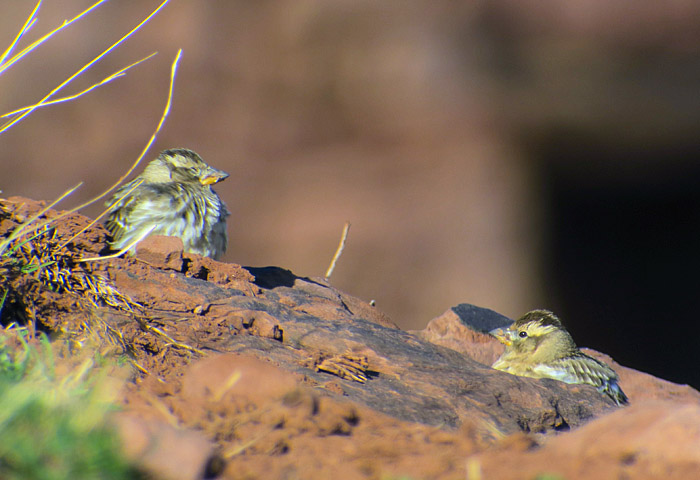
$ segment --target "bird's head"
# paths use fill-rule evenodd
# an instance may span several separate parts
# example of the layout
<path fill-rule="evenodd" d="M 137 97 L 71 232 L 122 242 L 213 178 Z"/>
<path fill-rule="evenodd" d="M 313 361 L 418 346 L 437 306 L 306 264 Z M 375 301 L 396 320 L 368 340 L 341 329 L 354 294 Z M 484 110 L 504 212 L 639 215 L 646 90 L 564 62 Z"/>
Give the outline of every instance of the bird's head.
<path fill-rule="evenodd" d="M 490 334 L 497 338 L 500 342 L 506 345 L 506 354 L 521 356 L 534 363 L 542 363 L 567 356 L 576 350 L 576 346 L 568 331 L 564 328 L 559 319 L 552 312 L 545 310 L 535 310 L 525 314 L 506 329 L 500 328 L 491 331 Z"/>
<path fill-rule="evenodd" d="M 223 180 L 230 175 L 223 171 L 212 167 L 205 163 L 199 155 L 191 150 L 181 148 L 164 150 L 156 159 L 149 163 L 145 170 L 143 175 L 148 182 L 155 183 L 180 182 L 181 183 L 197 183 L 203 185 L 211 185 Z"/>

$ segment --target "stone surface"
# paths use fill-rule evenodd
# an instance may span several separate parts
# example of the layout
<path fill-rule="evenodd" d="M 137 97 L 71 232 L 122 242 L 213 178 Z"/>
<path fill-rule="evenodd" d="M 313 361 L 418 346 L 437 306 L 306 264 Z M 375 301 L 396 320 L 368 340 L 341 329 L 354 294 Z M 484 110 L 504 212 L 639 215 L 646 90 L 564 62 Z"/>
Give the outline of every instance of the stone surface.
<path fill-rule="evenodd" d="M 511 324 L 512 320 L 491 310 L 467 304 L 461 304 L 452 308 L 430 321 L 424 330 L 415 332 L 420 337 L 430 342 L 456 350 L 478 362 L 490 366 L 504 351 L 503 345 L 496 341 L 488 334 L 490 330 Z"/>
<path fill-rule="evenodd" d="M 619 408 L 588 385 L 568 385 L 552 380 L 517 377 L 488 368 L 502 346 L 483 332 L 510 321 L 494 311 L 464 304 L 449 309 L 420 332 L 404 332 L 376 308 L 335 288 L 323 279 L 304 277 L 278 267 L 251 268 L 184 254 L 180 272 L 129 256 L 88 263 L 92 272 L 104 276 L 114 288 L 141 305 L 130 312 L 106 307 L 84 311 L 74 295 L 33 288 L 26 291 L 24 302 L 37 308 L 37 324 L 47 332 L 78 330 L 88 315 L 98 315 L 127 342 L 138 370 L 124 386 L 122 397 L 124 439 L 141 468 L 157 478 L 197 478 L 205 470 L 225 478 L 321 478 L 370 479 L 405 476 L 435 479 L 492 478 L 535 478 L 539 474 L 556 473 L 570 480 L 589 478 L 687 478 L 699 468 L 697 449 L 700 426 L 700 393 L 687 386 L 677 385 L 620 365 L 600 352 L 585 351 L 611 365 L 621 376 L 620 384 L 630 398 L 630 407 Z M 97 225 L 66 245 L 65 254 L 81 257 L 107 251 L 104 229 Z M 67 240 L 90 221 L 72 214 L 56 222 L 56 241 Z M 27 199 L 12 204 L 12 212 L 25 216 L 40 207 Z M 0 224 L 0 236 L 14 226 L 13 213 Z"/>
<path fill-rule="evenodd" d="M 424 330 L 415 332 L 415 334 L 426 340 L 458 351 L 472 359 L 485 365 L 491 365 L 503 352 L 504 347 L 492 337 L 485 332 L 509 324 L 511 320 L 493 311 L 466 304 L 461 304 L 448 310 L 430 321 Z M 642 402 L 652 400 L 700 401 L 700 394 L 689 385 L 679 385 L 621 365 L 607 355 L 588 348 L 582 348 L 583 352 L 608 364 L 617 372 L 621 379 L 620 384 L 627 395 L 634 402 Z"/>
<path fill-rule="evenodd" d="M 683 403 L 664 401 L 654 401 L 631 406 L 591 422 L 577 430 L 552 439 L 542 448 L 533 452 L 514 452 L 508 449 L 497 453 L 489 453 L 479 457 L 485 478 L 495 477 L 507 479 L 533 478 L 544 473 L 560 475 L 564 478 L 631 479 L 697 479 L 700 469 L 700 407 L 697 402 Z"/>
<path fill-rule="evenodd" d="M 157 472 L 159 477 L 164 480 L 195 480 L 203 478 L 206 470 L 215 457 L 213 444 L 201 433 L 191 430 L 178 429 L 164 421 L 142 416 L 132 412 L 116 414 L 114 421 L 122 441 L 126 457 L 146 471 Z"/>
<path fill-rule="evenodd" d="M 181 272 L 183 264 L 183 241 L 179 238 L 160 235 L 150 235 L 139 243 L 136 248 L 136 257 L 152 266 L 156 268 L 169 269 Z"/>
<path fill-rule="evenodd" d="M 251 296 L 182 275 L 156 271 L 134 283 L 130 275 L 119 274 L 115 276 L 117 286 L 147 307 L 170 312 L 171 322 L 178 325 L 173 333 L 179 340 L 197 347 L 219 352 L 245 352 L 268 360 L 291 372 L 301 375 L 312 385 L 321 385 L 331 380 L 338 384 L 344 396 L 402 420 L 457 428 L 467 418 L 480 418 L 502 434 L 523 431 L 543 432 L 574 427 L 614 407 L 589 386 L 570 386 L 554 381 L 547 382 L 520 378 L 498 372 L 454 350 L 430 343 L 410 333 L 384 326 L 353 314 L 343 299 L 349 296 L 313 280 L 282 273 L 277 269 L 251 269 L 255 274 L 255 284 L 264 286 L 259 294 Z M 370 380 L 365 384 L 333 377 L 308 368 L 308 357 L 317 353 L 331 355 L 354 354 L 367 356 L 369 362 L 368 375 Z M 200 305 L 205 313 L 193 322 L 191 313 Z M 257 321 L 250 318 L 264 319 L 262 330 L 255 331 Z M 158 295 L 150 294 L 151 284 Z M 230 335 L 221 335 L 222 327 Z"/>

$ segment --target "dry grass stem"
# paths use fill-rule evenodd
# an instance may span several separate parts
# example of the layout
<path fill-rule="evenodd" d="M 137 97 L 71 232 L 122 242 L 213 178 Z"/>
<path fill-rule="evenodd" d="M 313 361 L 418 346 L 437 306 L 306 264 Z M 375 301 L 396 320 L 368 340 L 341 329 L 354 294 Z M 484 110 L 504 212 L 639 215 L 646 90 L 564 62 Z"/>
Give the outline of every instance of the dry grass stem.
<path fill-rule="evenodd" d="M 82 74 L 109 53 L 123 43 L 126 39 L 130 37 L 144 25 L 166 5 L 170 0 L 164 0 L 156 9 L 135 27 L 88 63 L 82 67 L 76 72 L 53 89 L 36 104 L 15 117 L 0 128 L 0 134 L 7 130 L 30 114 L 36 109 L 44 105 L 48 100 Z M 74 20 L 98 5 L 103 2 L 98 2 L 79 15 Z M 16 57 L 22 54 L 28 49 L 25 49 L 9 61 L 8 64 L 14 63 Z"/>
<path fill-rule="evenodd" d="M 121 196 L 110 203 L 103 211 L 100 215 L 93 220 L 86 226 L 80 230 L 75 234 L 67 240 L 62 243 L 60 247 L 61 249 L 71 242 L 85 231 L 95 225 L 113 206 L 130 193 L 141 184 L 143 180 L 140 180 L 136 182 L 135 181 L 134 185 Z"/>
<path fill-rule="evenodd" d="M 242 376 L 241 370 L 235 370 L 227 379 L 216 391 L 211 394 L 211 400 L 215 402 L 220 402 L 224 397 L 226 393 L 232 389 Z"/>
<path fill-rule="evenodd" d="M 351 224 L 348 222 L 346 222 L 341 235 L 341 239 L 338 246 L 333 258 L 325 274 L 325 279 L 328 280 L 332 274 L 335 268 L 337 262 L 343 251 L 345 247 L 349 231 Z"/>
<path fill-rule="evenodd" d="M 350 379 L 360 383 L 366 383 L 367 379 L 367 372 L 369 368 L 368 360 L 366 356 L 349 353 L 345 353 L 326 358 L 321 358 L 321 361 L 315 366 L 316 371 L 329 373 L 345 379 Z"/>
<path fill-rule="evenodd" d="M 6 58 L 10 55 L 21 38 L 23 37 L 25 33 L 29 31 L 36 21 L 35 16 L 39 9 L 41 4 L 41 0 L 39 0 L 31 13 L 11 43 L 8 47 L 3 53 L 0 57 L 0 76 L 5 69 L 9 68 L 10 65 L 5 66 L 5 62 Z"/>
<path fill-rule="evenodd" d="M 11 243 L 28 233 L 32 232 L 46 225 L 56 219 L 46 220 L 42 222 L 36 222 L 37 219 L 62 200 L 71 194 L 81 186 L 83 182 L 81 182 L 74 187 L 68 190 L 50 204 L 21 224 L 18 228 L 14 229 L 8 237 L 0 243 L 0 255 L 2 255 Z"/>
<path fill-rule="evenodd" d="M 15 55 L 6 62 L 5 61 L 22 37 L 26 34 L 36 21 L 36 16 L 43 2 L 39 0 L 31 13 L 13 41 L 0 58 L 0 75 L 14 64 L 47 40 L 57 33 L 65 29 L 71 24 L 89 13 L 107 0 L 100 0 L 81 12 L 70 20 L 66 20 L 58 27 L 43 36 L 31 44 Z"/>
<path fill-rule="evenodd" d="M 162 330 L 157 327 L 154 327 L 146 323 L 142 323 L 141 326 L 146 332 L 153 333 L 158 337 L 166 341 L 166 346 L 172 346 L 176 348 L 188 351 L 194 353 L 204 356 L 204 352 L 183 342 L 179 342 L 174 339 Z"/>
<path fill-rule="evenodd" d="M 178 63 L 182 55 L 180 49 L 171 65 L 170 82 L 165 107 L 157 126 L 140 155 L 123 176 L 102 194 L 74 208 L 55 214 L 50 219 L 44 218 L 49 210 L 76 190 L 82 183 L 67 191 L 40 211 L 26 219 L 19 216 L 14 219 L 15 225 L 8 236 L 0 241 L 0 310 L 9 294 L 13 299 L 13 307 L 17 317 L 28 325 L 27 331 L 32 333 L 38 320 L 39 325 L 66 336 L 67 345 L 81 348 L 97 339 L 104 351 L 112 352 L 116 348 L 126 354 L 134 353 L 132 341 L 127 339 L 118 326 L 111 325 L 108 320 L 115 315 L 114 310 L 136 322 L 144 333 L 154 335 L 166 352 L 173 348 L 183 350 L 191 354 L 203 354 L 200 350 L 174 339 L 166 332 L 151 324 L 143 306 L 134 301 L 111 285 L 109 280 L 86 269 L 80 262 L 110 258 L 123 254 L 132 244 L 114 255 L 76 260 L 73 253 L 62 251 L 66 246 L 98 221 L 106 212 L 66 241 L 57 238 L 57 229 L 50 225 L 102 198 L 124 181 L 140 163 L 154 142 L 170 111 Z M 124 75 L 130 69 L 153 56 L 142 58 L 76 94 L 57 98 L 59 92 L 129 38 L 155 16 L 170 0 L 164 0 L 145 18 L 132 29 L 48 93 L 36 103 L 10 112 L 1 117 L 10 117 L 0 127 L 0 135 L 38 108 L 75 99 Z M 9 46 L 0 56 L 0 75 L 47 40 L 108 0 L 100 0 L 17 53 L 12 54 L 27 33 L 37 23 L 37 14 L 42 4 L 39 0 Z M 34 310 L 42 302 L 52 302 L 51 296 L 41 297 L 42 290 L 71 295 L 76 300 L 71 305 L 72 310 L 68 319 L 59 319 L 58 323 L 43 323 Z M 75 382 L 80 381 L 93 364 L 84 363 L 76 372 Z M 0 216 L 9 218 L 13 214 L 0 203 Z M 142 373 L 148 371 L 131 358 L 132 365 Z M 105 308 L 114 309 L 110 315 L 105 315 Z"/>
<path fill-rule="evenodd" d="M 178 64 L 182 54 L 182 48 L 177 53 L 175 58 L 171 66 L 171 71 L 168 95 L 165 107 L 158 124 L 155 130 L 139 156 L 127 171 L 115 183 L 102 193 L 96 197 L 72 209 L 71 212 L 79 210 L 93 203 L 106 195 L 124 181 L 138 165 L 150 148 L 163 125 L 166 118 L 169 113 L 172 102 L 174 87 Z M 76 234 L 74 238 L 93 225 L 109 211 L 109 206 L 95 219 L 83 229 Z M 71 238 L 60 247 L 62 248 L 73 239 Z M 124 194 L 127 195 L 131 190 Z M 106 258 L 113 258 L 111 257 L 103 257 Z M 95 260 L 96 258 L 90 259 Z"/>
<path fill-rule="evenodd" d="M 151 58 L 157 54 L 153 53 L 135 62 L 112 74 L 101 81 L 89 87 L 84 90 L 73 95 L 54 100 L 28 106 L 3 114 L 0 118 L 8 117 L 25 111 L 69 101 L 76 99 L 88 93 L 93 90 L 110 82 L 115 79 L 125 75 L 128 70 L 137 65 Z"/>
<path fill-rule="evenodd" d="M 89 262 L 93 261 L 104 260 L 118 257 L 126 252 L 149 235 L 156 227 L 156 225 L 153 225 L 142 234 L 133 241 L 119 251 L 109 255 L 103 256 L 84 258 L 77 260 L 80 262 Z"/>

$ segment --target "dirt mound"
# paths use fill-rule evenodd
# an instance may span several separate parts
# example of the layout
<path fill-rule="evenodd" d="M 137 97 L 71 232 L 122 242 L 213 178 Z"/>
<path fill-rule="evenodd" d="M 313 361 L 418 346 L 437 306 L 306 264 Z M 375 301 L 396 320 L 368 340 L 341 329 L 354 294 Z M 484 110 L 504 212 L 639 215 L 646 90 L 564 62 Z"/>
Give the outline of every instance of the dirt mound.
<path fill-rule="evenodd" d="M 404 332 L 376 308 L 335 288 L 323 279 L 301 277 L 279 267 L 243 267 L 183 253 L 179 240 L 154 236 L 141 244 L 136 256 L 84 262 L 75 260 L 106 253 L 106 232 L 98 224 L 65 245 L 65 266 L 77 277 L 101 278 L 123 297 L 113 296 L 115 305 L 102 305 L 94 298 L 89 309 L 77 296 L 89 296 L 90 290 L 63 293 L 34 288 L 29 298 L 12 298 L 3 321 L 30 319 L 40 328 L 55 334 L 77 330 L 71 324 L 90 325 L 94 318 L 127 348 L 138 371 L 123 389 L 123 411 L 115 416 L 130 454 L 147 469 L 164 478 L 200 478 L 205 475 L 226 478 L 379 478 L 406 474 L 416 478 L 466 478 L 500 478 L 528 478 L 541 473 L 561 473 L 568 479 L 589 477 L 588 464 L 595 464 L 600 478 L 650 478 L 662 471 L 665 478 L 686 478 L 691 468 L 700 469 L 700 458 L 694 450 L 700 430 L 699 393 L 689 387 L 676 385 L 618 365 L 598 352 L 587 352 L 607 361 L 621 374 L 621 385 L 630 398 L 631 407 L 620 409 L 590 386 L 516 377 L 490 369 L 488 365 L 500 354 L 500 345 L 482 331 L 508 323 L 508 319 L 494 312 L 469 305 L 458 305 L 434 320 L 421 332 Z M 9 213 L 0 224 L 2 236 L 39 208 L 37 202 L 14 197 L 4 203 Z M 53 223 L 52 241 L 59 246 L 89 223 L 89 219 L 72 214 Z"/>

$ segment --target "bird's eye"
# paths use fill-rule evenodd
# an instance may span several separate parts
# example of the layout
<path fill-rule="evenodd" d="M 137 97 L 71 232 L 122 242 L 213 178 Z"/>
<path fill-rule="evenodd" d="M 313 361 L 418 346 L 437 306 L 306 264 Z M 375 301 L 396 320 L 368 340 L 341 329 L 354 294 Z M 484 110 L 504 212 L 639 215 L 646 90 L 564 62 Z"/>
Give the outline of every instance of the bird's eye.
<path fill-rule="evenodd" d="M 526 338 L 528 335 L 526 331 L 520 331 L 519 333 L 519 337 L 524 338 Z"/>

